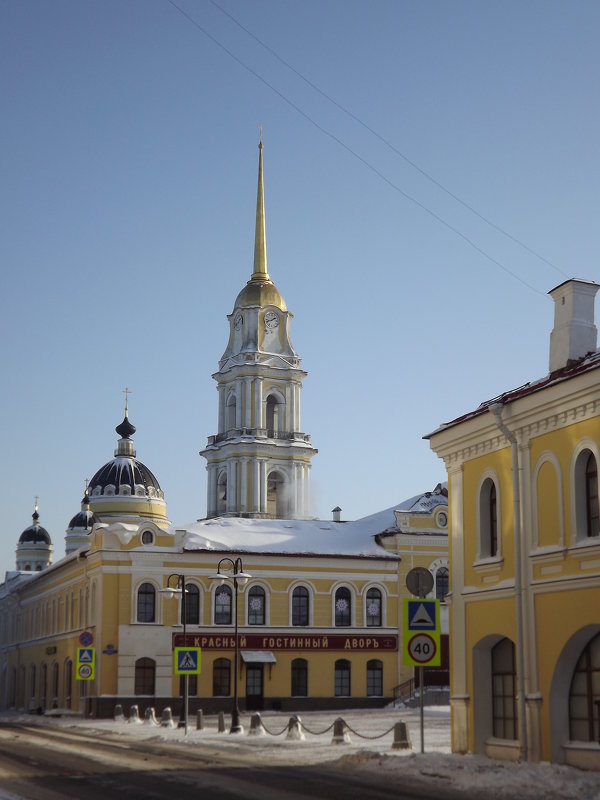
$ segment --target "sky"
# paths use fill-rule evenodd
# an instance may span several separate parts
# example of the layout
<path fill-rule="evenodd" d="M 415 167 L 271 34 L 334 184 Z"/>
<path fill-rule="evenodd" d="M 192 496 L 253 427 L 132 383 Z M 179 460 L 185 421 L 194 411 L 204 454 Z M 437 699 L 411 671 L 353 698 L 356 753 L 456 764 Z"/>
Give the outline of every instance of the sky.
<path fill-rule="evenodd" d="M 206 470 L 199 452 L 217 429 L 216 369 L 228 339 L 227 313 L 252 272 L 259 128 L 263 129 L 268 271 L 293 314 L 292 341 L 308 373 L 302 393 L 302 428 L 319 451 L 312 468 L 313 513 L 327 520 L 338 505 L 344 519 L 356 519 L 395 505 L 446 480 L 444 466 L 421 437 L 493 396 L 546 374 L 554 305 L 546 293 L 570 276 L 599 281 L 600 4 L 595 1 L 493 0 L 302 0 L 0 0 L 0 329 L 2 376 L 0 427 L 0 575 L 15 567 L 15 547 L 39 497 L 40 520 L 53 538 L 55 560 L 64 554 L 64 529 L 79 508 L 85 480 L 113 456 L 127 386 L 137 455 L 159 478 L 172 522 L 184 525 L 206 514 Z"/>

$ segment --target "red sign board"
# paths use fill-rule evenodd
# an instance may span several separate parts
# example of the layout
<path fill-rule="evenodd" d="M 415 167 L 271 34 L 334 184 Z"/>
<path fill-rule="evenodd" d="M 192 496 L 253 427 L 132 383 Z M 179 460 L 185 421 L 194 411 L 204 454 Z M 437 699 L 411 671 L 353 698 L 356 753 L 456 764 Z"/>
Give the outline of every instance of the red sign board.
<path fill-rule="evenodd" d="M 262 634 L 238 634 L 238 645 L 240 650 L 328 651 L 396 651 L 398 647 L 398 635 L 364 634 L 345 635 L 335 634 L 294 634 L 281 632 Z M 172 647 L 200 647 L 204 650 L 235 650 L 235 636 L 227 631 L 212 631 L 207 633 L 193 634 L 186 634 L 185 641 L 183 634 L 172 634 Z"/>

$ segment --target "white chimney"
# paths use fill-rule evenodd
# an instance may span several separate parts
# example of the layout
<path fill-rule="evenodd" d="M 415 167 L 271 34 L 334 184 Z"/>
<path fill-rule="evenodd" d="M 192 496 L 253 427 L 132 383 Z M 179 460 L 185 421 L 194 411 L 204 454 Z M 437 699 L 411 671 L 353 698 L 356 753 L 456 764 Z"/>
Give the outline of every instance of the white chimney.
<path fill-rule="evenodd" d="M 336 506 L 332 511 L 333 517 L 333 521 L 338 522 L 342 521 L 341 520 L 341 513 L 342 509 L 338 506 Z"/>
<path fill-rule="evenodd" d="M 569 279 L 549 292 L 555 303 L 554 325 L 550 339 L 549 369 L 551 373 L 567 366 L 569 362 L 579 360 L 591 352 L 595 352 L 597 345 L 597 329 L 594 323 L 594 302 L 596 293 L 600 287 L 596 282 L 573 279 Z"/>

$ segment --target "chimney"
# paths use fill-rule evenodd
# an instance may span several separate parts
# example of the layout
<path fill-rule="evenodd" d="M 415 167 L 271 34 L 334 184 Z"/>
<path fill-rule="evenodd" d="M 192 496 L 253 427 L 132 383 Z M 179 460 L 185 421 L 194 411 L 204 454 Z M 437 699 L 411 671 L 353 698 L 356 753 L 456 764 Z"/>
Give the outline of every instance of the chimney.
<path fill-rule="evenodd" d="M 341 513 L 342 509 L 338 506 L 336 506 L 332 511 L 333 517 L 333 521 L 336 522 L 340 522 L 341 520 Z"/>
<path fill-rule="evenodd" d="M 596 282 L 573 279 L 569 279 L 549 292 L 555 303 L 554 325 L 550 339 L 549 369 L 551 373 L 567 366 L 570 362 L 579 360 L 591 352 L 595 352 L 597 345 L 597 329 L 594 323 L 594 302 L 596 293 L 600 287 Z"/>

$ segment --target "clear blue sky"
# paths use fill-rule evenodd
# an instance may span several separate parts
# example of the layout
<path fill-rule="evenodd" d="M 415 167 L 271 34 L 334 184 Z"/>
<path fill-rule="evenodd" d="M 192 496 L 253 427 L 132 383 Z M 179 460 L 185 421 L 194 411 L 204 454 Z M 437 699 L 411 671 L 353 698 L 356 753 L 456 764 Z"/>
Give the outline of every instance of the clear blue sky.
<path fill-rule="evenodd" d="M 164 490 L 170 519 L 181 524 L 206 515 L 205 465 L 198 453 L 217 426 L 217 393 L 211 376 L 227 343 L 227 315 L 252 270 L 258 128 L 263 127 L 269 272 L 295 316 L 291 335 L 304 367 L 303 427 L 319 450 L 311 473 L 316 515 L 326 517 L 339 504 L 345 518 L 357 518 L 393 505 L 445 479 L 444 467 L 420 437 L 500 392 L 546 374 L 553 307 L 545 293 L 569 276 L 599 280 L 600 3 L 541 0 L 450 2 L 387 0 L 175 0 L 112 0 L 0 0 L 0 218 L 2 383 L 0 574 L 14 567 L 16 541 L 30 521 L 34 495 L 60 558 L 68 519 L 78 510 L 85 480 L 113 455 L 127 385 L 138 457 L 155 472 Z M 457 202 L 440 185 L 535 252 L 530 252 Z"/>

